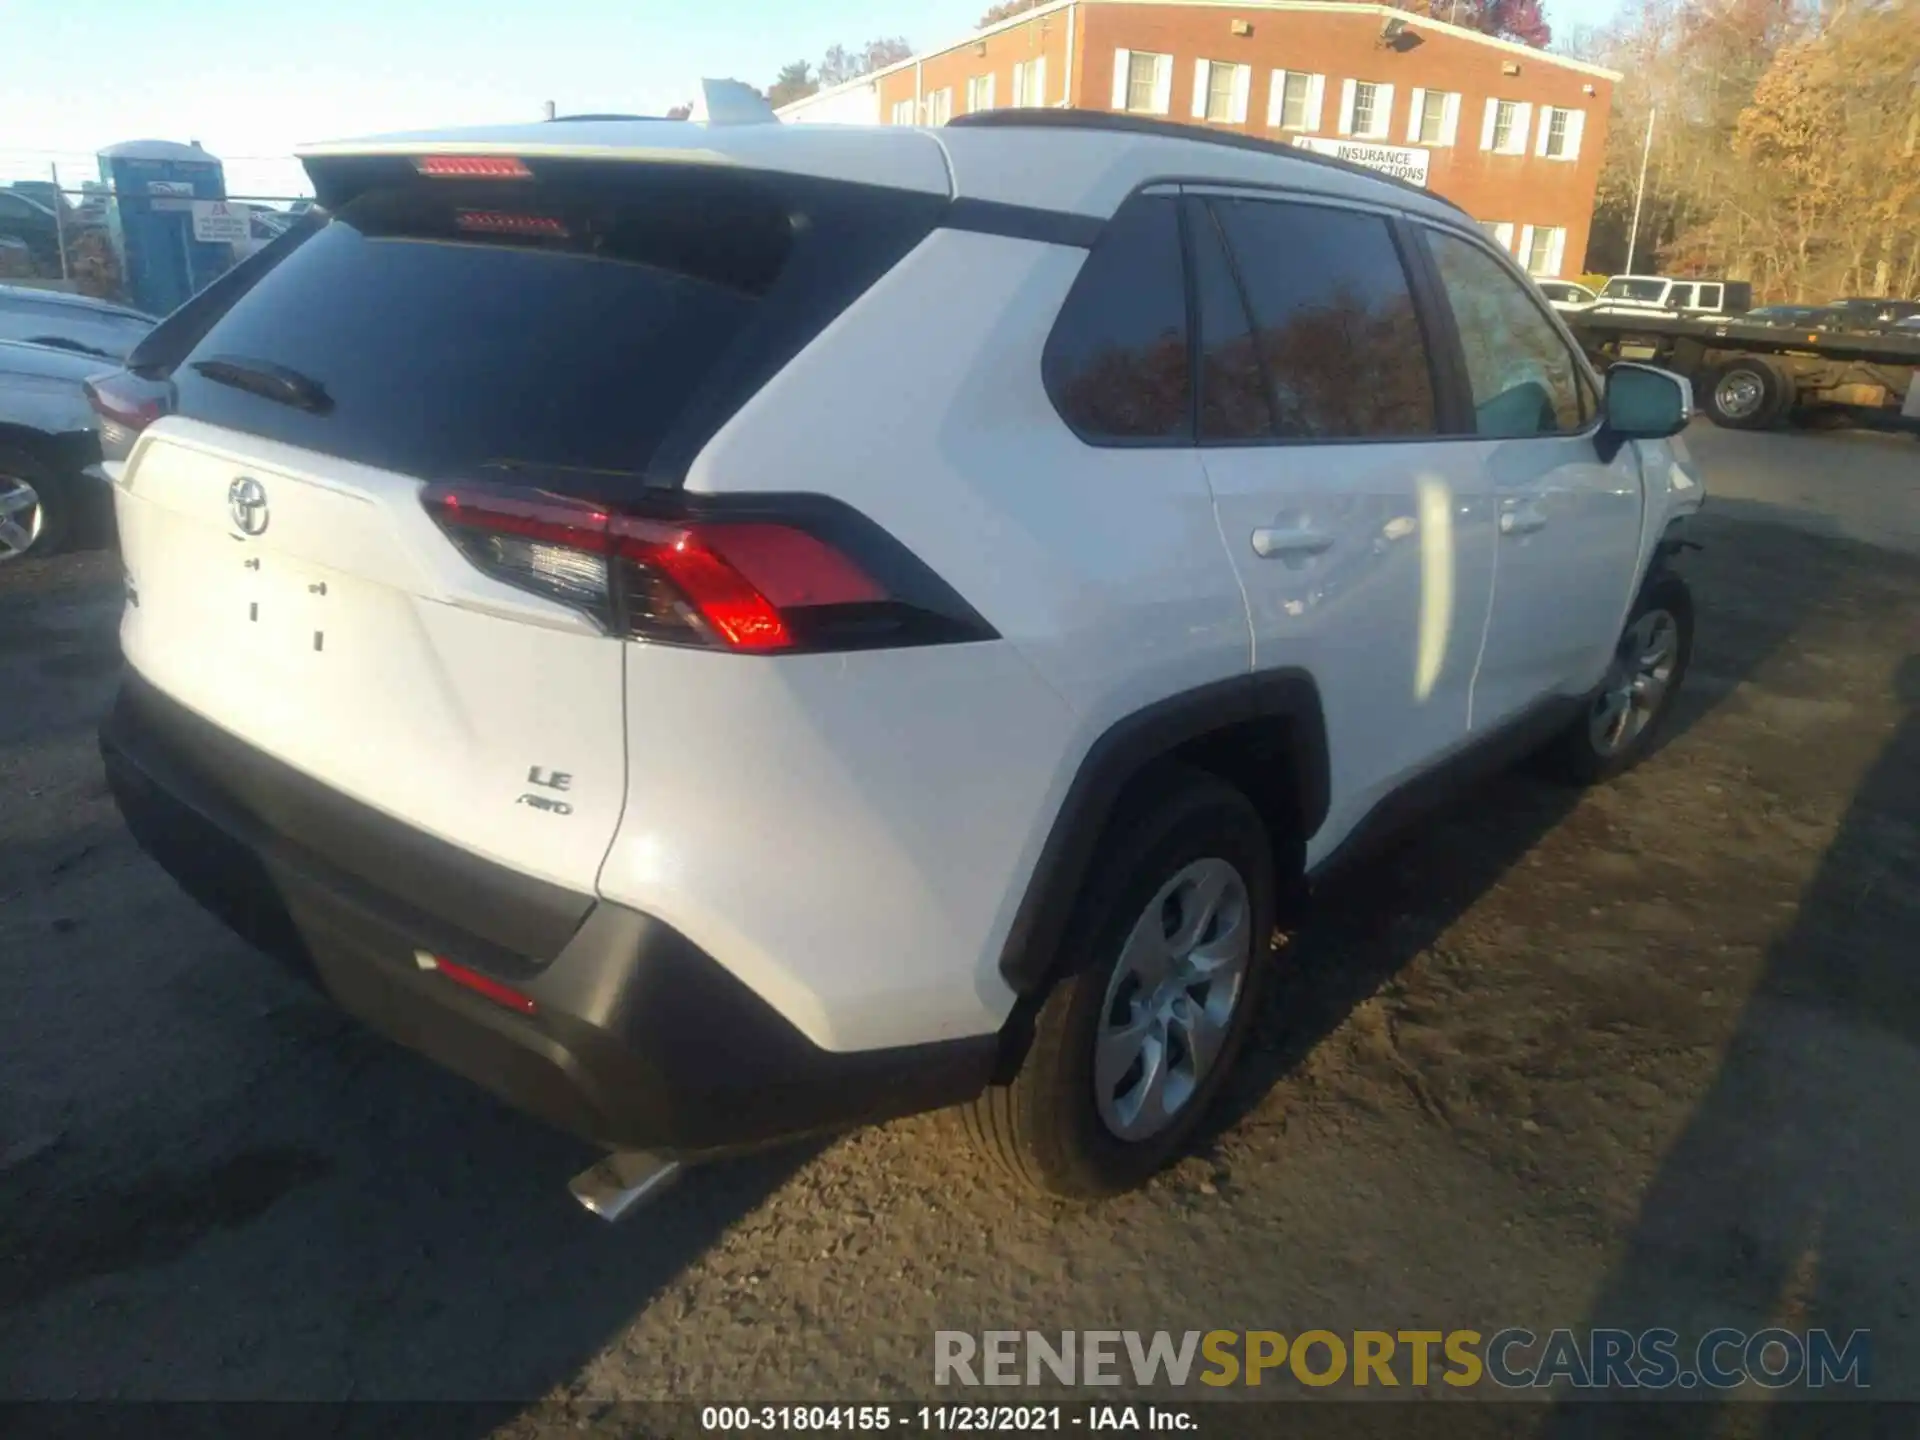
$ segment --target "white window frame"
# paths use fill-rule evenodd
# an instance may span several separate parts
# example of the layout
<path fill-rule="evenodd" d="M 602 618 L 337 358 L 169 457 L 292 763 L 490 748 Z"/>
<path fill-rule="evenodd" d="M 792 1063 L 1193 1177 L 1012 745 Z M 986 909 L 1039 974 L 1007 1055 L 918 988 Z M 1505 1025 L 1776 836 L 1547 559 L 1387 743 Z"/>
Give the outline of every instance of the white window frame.
<path fill-rule="evenodd" d="M 1167 116 L 1170 112 L 1172 67 L 1172 55 L 1156 52 L 1136 52 L 1125 49 L 1116 49 L 1111 109 L 1117 112 Z M 1131 62 L 1136 57 L 1153 60 L 1153 104 L 1147 109 L 1134 109 L 1130 104 Z"/>
<path fill-rule="evenodd" d="M 1527 153 L 1529 136 L 1532 132 L 1533 105 L 1529 102 L 1505 100 L 1498 96 L 1487 99 L 1484 114 L 1480 150 L 1505 155 L 1523 155 Z M 1505 145 L 1496 144 L 1499 112 L 1502 105 L 1513 107 L 1513 121 Z"/>
<path fill-rule="evenodd" d="M 1250 87 L 1251 67 L 1243 63 L 1221 62 L 1202 59 L 1196 61 L 1192 113 L 1194 118 L 1213 123 L 1244 124 L 1247 118 Z M 1226 114 L 1211 115 L 1215 72 L 1221 68 L 1232 72 L 1226 99 Z"/>
<path fill-rule="evenodd" d="M 916 102 L 911 99 L 904 99 L 894 103 L 891 109 L 891 124 L 912 127 L 916 122 Z"/>
<path fill-rule="evenodd" d="M 990 73 L 984 76 L 968 77 L 966 99 L 968 114 L 994 110 L 995 104 L 996 74 Z"/>
<path fill-rule="evenodd" d="M 927 94 L 924 99 L 924 123 L 929 126 L 942 126 L 950 122 L 952 115 L 952 105 L 953 93 L 951 87 L 942 87 Z"/>
<path fill-rule="evenodd" d="M 1574 162 L 1579 158 L 1584 128 L 1584 111 L 1565 107 L 1541 106 L 1535 152 L 1540 157 L 1559 162 Z M 1565 116 L 1564 151 L 1558 155 L 1550 153 L 1551 126 L 1555 115 Z"/>
<path fill-rule="evenodd" d="M 1383 82 L 1363 82 L 1353 78 L 1343 80 L 1338 131 L 1341 135 L 1371 141 L 1385 141 L 1391 136 L 1394 108 L 1395 85 Z M 1357 129 L 1357 110 L 1358 88 L 1361 83 L 1369 84 L 1374 93 L 1374 109 L 1371 128 L 1365 131 Z"/>
<path fill-rule="evenodd" d="M 1511 222 L 1480 221 L 1480 228 L 1498 245 L 1511 256 L 1514 252 L 1515 225 Z"/>
<path fill-rule="evenodd" d="M 1461 95 L 1456 92 L 1429 91 L 1423 88 L 1416 88 L 1412 91 L 1407 134 L 1408 143 L 1425 145 L 1431 148 L 1449 148 L 1456 144 L 1461 101 Z M 1442 100 L 1438 138 L 1430 141 L 1423 139 L 1424 121 L 1427 102 L 1431 97 Z"/>
<path fill-rule="evenodd" d="M 1041 56 L 1029 61 L 1016 62 L 1014 67 L 1012 101 L 1015 108 L 1043 108 L 1047 105 L 1046 94 L 1046 58 Z"/>
<path fill-rule="evenodd" d="M 1271 74 L 1271 85 L 1267 118 L 1267 127 L 1306 133 L 1318 132 L 1322 127 L 1326 77 L 1322 74 L 1274 69 Z M 1289 79 L 1297 76 L 1306 82 L 1302 111 L 1302 123 L 1290 126 L 1284 123 L 1285 90 Z"/>
<path fill-rule="evenodd" d="M 1522 227 L 1516 257 L 1526 272 L 1538 279 L 1558 279 L 1564 263 L 1566 227 L 1539 226 L 1527 225 Z M 1547 237 L 1547 248 L 1543 258 L 1543 268 L 1535 269 L 1534 258 L 1535 242 L 1542 236 Z"/>

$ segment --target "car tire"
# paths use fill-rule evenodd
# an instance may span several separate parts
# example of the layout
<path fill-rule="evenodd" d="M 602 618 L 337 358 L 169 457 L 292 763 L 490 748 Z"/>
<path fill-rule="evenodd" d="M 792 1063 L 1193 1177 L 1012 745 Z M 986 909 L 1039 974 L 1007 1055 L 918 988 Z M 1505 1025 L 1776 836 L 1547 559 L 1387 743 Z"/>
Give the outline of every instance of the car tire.
<path fill-rule="evenodd" d="M 1781 371 L 1762 359 L 1740 358 L 1725 363 L 1709 374 L 1703 387 L 1702 404 L 1711 421 L 1724 428 L 1759 430 L 1771 427 L 1793 404 L 1791 386 Z"/>
<path fill-rule="evenodd" d="M 1691 659 L 1694 634 L 1694 610 L 1690 589 L 1677 573 L 1660 570 L 1646 583 L 1628 618 L 1604 681 L 1573 721 L 1540 753 L 1543 768 L 1554 777 L 1582 787 L 1606 781 L 1632 767 L 1648 753 L 1679 691 Z"/>
<path fill-rule="evenodd" d="M 27 452 L 15 446 L 0 446 L 0 564 L 31 554 L 37 556 L 55 554 L 67 540 L 72 522 L 72 493 L 66 482 L 52 469 Z"/>
<path fill-rule="evenodd" d="M 1137 1188 L 1184 1148 L 1229 1073 L 1257 1011 L 1269 961 L 1277 895 L 1274 848 L 1259 814 L 1243 793 L 1202 772 L 1170 767 L 1153 778 L 1107 829 L 1063 945 L 1059 975 L 1034 1018 L 1030 1045 L 1012 1082 L 993 1087 L 962 1111 L 962 1122 L 977 1147 L 1030 1189 L 1066 1199 L 1093 1199 Z"/>

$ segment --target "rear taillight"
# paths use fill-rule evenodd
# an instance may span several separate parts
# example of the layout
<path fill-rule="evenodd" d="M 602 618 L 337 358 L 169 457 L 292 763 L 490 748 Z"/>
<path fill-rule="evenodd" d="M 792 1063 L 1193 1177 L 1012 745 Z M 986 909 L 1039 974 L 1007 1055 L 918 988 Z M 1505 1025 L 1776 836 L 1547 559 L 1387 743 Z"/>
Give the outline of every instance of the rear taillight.
<path fill-rule="evenodd" d="M 811 496 L 651 505 L 647 513 L 624 513 L 561 496 L 478 485 L 435 485 L 422 496 L 433 519 L 471 562 L 496 579 L 584 611 L 610 632 L 654 642 L 749 652 L 795 652 L 945 643 L 993 638 L 994 633 L 970 606 L 884 531 L 845 507 Z"/>
<path fill-rule="evenodd" d="M 103 461 L 123 462 L 128 456 L 138 435 L 150 424 L 170 411 L 173 391 L 169 381 L 147 379 L 125 370 L 95 377 L 85 382 L 83 390 L 97 417 L 96 425 Z"/>

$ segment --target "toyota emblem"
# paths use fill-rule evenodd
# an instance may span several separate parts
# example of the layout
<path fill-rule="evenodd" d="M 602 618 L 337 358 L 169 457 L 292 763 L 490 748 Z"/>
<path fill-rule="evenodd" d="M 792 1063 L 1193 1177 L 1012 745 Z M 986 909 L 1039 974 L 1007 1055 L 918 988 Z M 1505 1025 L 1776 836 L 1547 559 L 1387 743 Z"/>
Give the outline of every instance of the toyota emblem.
<path fill-rule="evenodd" d="M 264 486 L 254 477 L 242 476 L 231 481 L 228 497 L 229 512 L 234 525 L 247 536 L 258 536 L 267 529 L 269 521 L 268 502 Z"/>

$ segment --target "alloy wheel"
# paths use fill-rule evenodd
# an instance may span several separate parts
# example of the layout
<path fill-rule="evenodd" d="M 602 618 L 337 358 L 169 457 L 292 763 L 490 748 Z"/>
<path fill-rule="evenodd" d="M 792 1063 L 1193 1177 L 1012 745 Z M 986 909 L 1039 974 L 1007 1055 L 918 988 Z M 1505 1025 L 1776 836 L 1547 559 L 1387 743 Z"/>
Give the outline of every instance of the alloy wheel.
<path fill-rule="evenodd" d="M 1143 1141 L 1167 1129 L 1192 1102 L 1225 1045 L 1243 993 L 1253 950 L 1251 905 L 1246 883 L 1236 868 L 1224 859 L 1206 858 L 1188 864 L 1162 886 L 1133 925 L 1107 987 L 1094 1044 L 1095 1107 L 1106 1128 L 1121 1141 Z"/>

